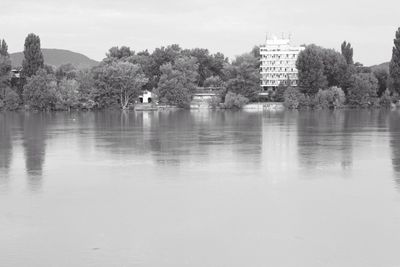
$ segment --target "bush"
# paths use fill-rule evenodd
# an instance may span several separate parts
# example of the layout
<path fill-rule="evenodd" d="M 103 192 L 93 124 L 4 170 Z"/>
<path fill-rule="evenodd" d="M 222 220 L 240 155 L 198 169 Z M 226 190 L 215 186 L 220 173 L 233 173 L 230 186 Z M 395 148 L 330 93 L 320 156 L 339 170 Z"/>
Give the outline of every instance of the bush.
<path fill-rule="evenodd" d="M 240 109 L 249 102 L 249 99 L 239 94 L 231 93 L 233 92 L 228 92 L 225 97 L 225 100 L 223 104 L 222 105 L 223 108 L 228 109 Z"/>
<path fill-rule="evenodd" d="M 350 88 L 348 90 L 348 103 L 353 106 L 366 107 L 373 105 L 374 98 L 377 96 L 378 85 L 378 81 L 373 74 L 369 73 L 360 73 L 352 76 L 352 80 Z"/>
<path fill-rule="evenodd" d="M 219 107 L 221 102 L 221 98 L 218 96 L 213 96 L 209 101 L 209 106 L 213 109 L 215 109 Z"/>
<path fill-rule="evenodd" d="M 343 107 L 345 100 L 345 95 L 342 89 L 337 87 L 332 87 L 326 90 L 319 90 L 315 97 L 315 108 L 325 109 L 332 108 L 339 108 Z"/>
<path fill-rule="evenodd" d="M 390 95 L 390 91 L 388 90 L 386 90 L 382 95 L 379 100 L 379 104 L 381 107 L 390 108 L 392 103 L 392 97 Z"/>
<path fill-rule="evenodd" d="M 56 95 L 56 91 L 57 85 L 56 80 L 54 75 L 50 75 L 44 70 L 42 69 L 37 72 L 37 74 L 28 79 L 28 83 L 24 86 L 23 91 L 24 102 L 31 108 L 39 110 L 49 110 L 54 109 L 57 100 Z"/>
<path fill-rule="evenodd" d="M 295 109 L 299 108 L 300 104 L 303 105 L 304 105 L 306 101 L 305 96 L 301 93 L 299 89 L 292 87 L 288 87 L 284 93 L 284 106 L 289 109 Z"/>
<path fill-rule="evenodd" d="M 17 93 L 13 90 L 9 88 L 7 88 L 6 91 L 5 96 L 3 100 L 4 105 L 4 109 L 12 111 L 13 110 L 19 109 L 20 99 Z"/>

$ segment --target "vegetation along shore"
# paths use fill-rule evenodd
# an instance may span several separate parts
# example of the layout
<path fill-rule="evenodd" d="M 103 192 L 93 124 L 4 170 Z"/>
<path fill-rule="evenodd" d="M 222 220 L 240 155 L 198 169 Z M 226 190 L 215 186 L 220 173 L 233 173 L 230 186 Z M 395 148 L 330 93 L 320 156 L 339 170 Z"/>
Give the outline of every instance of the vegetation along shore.
<path fill-rule="evenodd" d="M 359 63 L 353 61 L 353 49 L 350 43 L 343 42 L 340 52 L 312 44 L 305 47 L 298 56 L 296 64 L 299 79 L 297 88 L 282 84 L 275 90 L 262 93 L 260 82 L 260 50 L 257 45 L 248 53 L 238 56 L 231 61 L 221 53 L 212 54 L 205 48 L 184 49 L 175 44 L 155 49 L 151 54 L 148 50 L 136 52 L 125 46 L 110 48 L 104 59 L 98 64 L 84 68 L 77 68 L 70 64 L 65 64 L 56 67 L 45 64 L 39 36 L 30 33 L 25 39 L 22 66 L 13 68 L 6 41 L 1 39 L 0 48 L 0 110 L 14 110 L 23 109 L 48 111 L 53 110 L 129 109 L 139 102 L 139 96 L 146 92 L 151 92 L 155 97 L 152 102 L 162 106 L 173 106 L 181 108 L 189 108 L 197 91 L 213 91 L 214 95 L 207 101 L 210 107 L 215 108 L 238 109 L 251 102 L 283 102 L 288 109 L 358 108 L 367 108 L 388 107 L 396 105 L 400 98 L 400 27 L 395 35 L 392 57 L 389 66 L 366 67 Z"/>

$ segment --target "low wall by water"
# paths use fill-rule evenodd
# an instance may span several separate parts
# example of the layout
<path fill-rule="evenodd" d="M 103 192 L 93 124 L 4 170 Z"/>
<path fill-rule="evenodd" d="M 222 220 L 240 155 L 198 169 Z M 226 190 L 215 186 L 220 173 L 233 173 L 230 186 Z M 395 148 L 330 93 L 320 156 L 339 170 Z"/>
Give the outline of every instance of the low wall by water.
<path fill-rule="evenodd" d="M 259 103 L 252 103 L 248 104 L 243 107 L 243 110 L 249 110 L 266 111 L 274 111 L 283 110 L 284 108 L 284 107 L 283 103 L 279 102 L 261 102 Z"/>

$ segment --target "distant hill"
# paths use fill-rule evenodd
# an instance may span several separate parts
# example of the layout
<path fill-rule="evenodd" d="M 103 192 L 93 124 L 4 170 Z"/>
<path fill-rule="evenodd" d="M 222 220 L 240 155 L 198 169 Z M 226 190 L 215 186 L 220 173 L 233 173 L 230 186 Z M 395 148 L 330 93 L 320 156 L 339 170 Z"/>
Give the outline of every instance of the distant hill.
<path fill-rule="evenodd" d="M 383 63 L 378 65 L 375 65 L 370 67 L 372 71 L 379 69 L 383 69 L 388 71 L 389 73 L 389 65 L 390 63 L 388 62 Z"/>
<path fill-rule="evenodd" d="M 58 49 L 50 49 L 42 48 L 43 57 L 44 57 L 45 64 L 50 65 L 57 67 L 61 65 L 71 63 L 75 68 L 79 69 L 90 68 L 100 63 L 94 60 L 93 60 L 82 54 L 66 50 Z M 13 67 L 17 67 L 22 65 L 22 62 L 24 57 L 23 52 L 11 53 L 10 55 Z"/>

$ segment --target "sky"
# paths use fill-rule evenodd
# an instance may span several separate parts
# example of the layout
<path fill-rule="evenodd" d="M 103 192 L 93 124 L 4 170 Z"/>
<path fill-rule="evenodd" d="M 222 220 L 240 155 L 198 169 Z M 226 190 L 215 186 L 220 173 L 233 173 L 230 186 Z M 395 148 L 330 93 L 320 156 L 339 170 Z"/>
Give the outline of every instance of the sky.
<path fill-rule="evenodd" d="M 25 37 L 32 32 L 40 36 L 42 48 L 54 48 L 65 49 L 84 54 L 95 60 L 103 59 L 108 49 L 113 46 L 127 46 L 136 51 L 147 49 L 151 52 L 154 48 L 176 43 L 185 48 L 208 48 L 212 53 L 221 52 L 231 58 L 237 55 L 250 51 L 254 45 L 264 44 L 267 33 L 272 34 L 291 33 L 293 44 L 315 44 L 340 51 L 340 44 L 345 40 L 349 41 L 354 49 L 354 59 L 366 65 L 379 64 L 390 60 L 395 32 L 400 26 L 400 0 L 337 0 L 333 1 L 315 0 L 245 0 L 241 1 L 225 0 L 109 0 L 16 0 L 12 1 L 0 0 L 0 38 L 4 38 L 8 44 L 10 52 L 22 51 Z"/>

